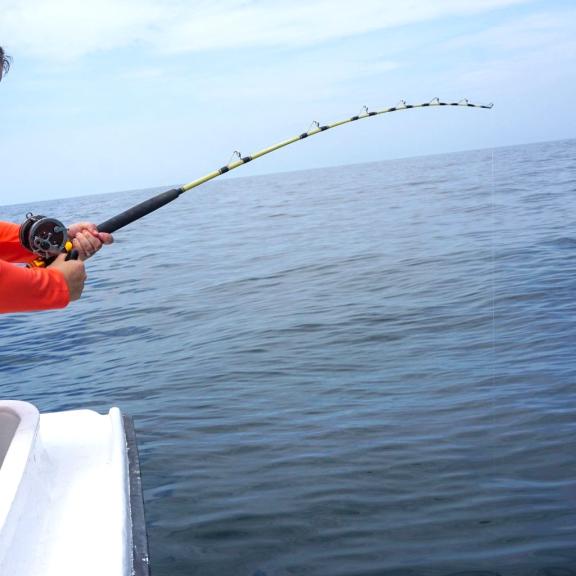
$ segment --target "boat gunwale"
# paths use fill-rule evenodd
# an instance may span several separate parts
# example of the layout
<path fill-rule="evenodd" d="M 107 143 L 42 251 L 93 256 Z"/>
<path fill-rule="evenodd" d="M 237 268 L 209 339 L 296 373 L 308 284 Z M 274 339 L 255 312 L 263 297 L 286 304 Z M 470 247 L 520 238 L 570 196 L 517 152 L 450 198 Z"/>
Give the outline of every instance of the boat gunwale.
<path fill-rule="evenodd" d="M 145 518 L 144 502 L 138 451 L 133 419 L 128 415 L 122 414 L 128 459 L 129 492 L 132 533 L 132 576 L 150 576 L 150 565 L 148 547 L 148 539 Z"/>

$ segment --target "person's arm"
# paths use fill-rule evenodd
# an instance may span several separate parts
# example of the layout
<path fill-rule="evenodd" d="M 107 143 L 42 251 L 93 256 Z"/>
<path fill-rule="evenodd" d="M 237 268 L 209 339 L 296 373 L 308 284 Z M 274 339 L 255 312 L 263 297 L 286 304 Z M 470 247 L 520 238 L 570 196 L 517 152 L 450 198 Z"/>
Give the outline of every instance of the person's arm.
<path fill-rule="evenodd" d="M 114 241 L 112 235 L 107 233 L 98 232 L 95 224 L 88 222 L 79 222 L 70 226 L 68 230 L 68 234 L 73 243 L 74 248 L 78 250 L 80 259 L 85 260 L 100 250 L 103 244 L 110 244 Z M 19 234 L 20 230 L 20 225 L 7 222 L 0 222 L 0 258 L 9 262 L 28 263 L 34 260 L 36 257 L 33 253 L 24 248 L 20 242 Z"/>
<path fill-rule="evenodd" d="M 61 271 L 51 268 L 27 268 L 16 266 L 7 262 L 0 260 L 0 313 L 23 312 L 61 308 L 66 307 L 70 301 L 70 292 L 65 278 Z"/>
<path fill-rule="evenodd" d="M 8 262 L 31 262 L 36 256 L 21 246 L 19 238 L 19 226 L 11 223 L 0 222 L 0 313 L 23 312 L 61 308 L 67 306 L 70 301 L 78 299 L 82 292 L 86 276 L 83 263 L 78 261 L 65 261 L 66 256 L 62 254 L 47 268 L 25 268 L 16 266 Z"/>
<path fill-rule="evenodd" d="M 36 257 L 33 253 L 22 246 L 19 236 L 20 225 L 7 222 L 0 222 L 0 259 L 10 262 L 28 263 L 34 260 Z"/>

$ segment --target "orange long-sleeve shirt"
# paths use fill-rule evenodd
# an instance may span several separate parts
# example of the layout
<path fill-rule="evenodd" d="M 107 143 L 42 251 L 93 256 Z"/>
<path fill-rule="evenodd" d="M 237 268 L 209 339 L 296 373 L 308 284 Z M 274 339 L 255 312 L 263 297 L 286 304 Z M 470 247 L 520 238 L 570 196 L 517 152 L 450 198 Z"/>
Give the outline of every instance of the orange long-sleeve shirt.
<path fill-rule="evenodd" d="M 69 291 L 63 275 L 58 270 L 49 268 L 27 268 L 16 266 L 12 263 L 26 263 L 31 261 L 35 258 L 34 254 L 24 248 L 21 244 L 19 238 L 19 225 L 0 221 L 0 313 L 19 312 L 26 312 L 67 307 L 70 300 Z"/>

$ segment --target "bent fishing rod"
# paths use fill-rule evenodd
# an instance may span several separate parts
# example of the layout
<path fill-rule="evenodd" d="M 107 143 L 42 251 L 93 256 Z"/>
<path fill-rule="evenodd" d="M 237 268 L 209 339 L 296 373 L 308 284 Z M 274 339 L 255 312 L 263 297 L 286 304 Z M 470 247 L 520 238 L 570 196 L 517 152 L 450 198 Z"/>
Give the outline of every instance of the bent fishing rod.
<path fill-rule="evenodd" d="M 465 99 L 455 102 L 445 102 L 435 98 L 428 102 L 417 104 L 407 104 L 403 99 L 395 106 L 371 112 L 365 105 L 358 115 L 326 125 L 321 125 L 315 121 L 307 131 L 244 157 L 239 152 L 235 151 L 236 160 L 230 162 L 224 166 L 177 188 L 171 189 L 156 195 L 97 225 L 97 231 L 111 233 L 118 230 L 175 200 L 184 193 L 245 164 L 294 143 L 333 128 L 362 119 L 402 110 L 440 106 L 450 106 L 491 109 L 494 104 L 474 104 Z M 28 214 L 26 222 L 22 226 L 20 232 L 21 243 L 39 257 L 31 265 L 42 267 L 49 265 L 60 253 L 67 253 L 67 259 L 77 259 L 77 252 L 73 250 L 72 243 L 68 238 L 66 227 L 58 219 L 37 215 Z"/>

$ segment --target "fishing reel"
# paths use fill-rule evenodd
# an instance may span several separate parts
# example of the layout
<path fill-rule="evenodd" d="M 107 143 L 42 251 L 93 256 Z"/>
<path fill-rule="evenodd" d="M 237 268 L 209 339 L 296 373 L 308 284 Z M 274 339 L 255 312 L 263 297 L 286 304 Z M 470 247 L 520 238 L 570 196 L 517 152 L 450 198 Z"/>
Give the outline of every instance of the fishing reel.
<path fill-rule="evenodd" d="M 68 237 L 67 229 L 59 220 L 41 215 L 33 215 L 29 212 L 26 216 L 27 220 L 22 225 L 20 229 L 20 242 L 24 247 L 39 257 L 31 263 L 31 266 L 38 267 L 48 266 L 60 253 L 71 253 L 72 249 L 72 244 Z"/>

